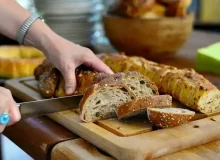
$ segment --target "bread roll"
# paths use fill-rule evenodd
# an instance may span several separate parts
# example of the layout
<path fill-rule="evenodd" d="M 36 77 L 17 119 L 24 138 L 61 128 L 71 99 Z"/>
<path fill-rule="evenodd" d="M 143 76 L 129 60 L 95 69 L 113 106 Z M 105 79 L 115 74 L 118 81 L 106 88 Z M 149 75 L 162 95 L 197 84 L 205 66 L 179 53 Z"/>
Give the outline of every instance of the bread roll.
<path fill-rule="evenodd" d="M 187 14 L 188 7 L 191 5 L 192 1 L 193 0 L 177 0 L 173 3 L 171 3 L 168 5 L 167 14 L 168 16 L 172 16 L 176 17 L 175 16 L 179 17 L 186 16 Z"/>
<path fill-rule="evenodd" d="M 119 3 L 117 11 L 119 14 L 129 17 L 136 18 L 134 17 L 139 17 L 150 10 L 151 10 L 155 2 L 155 0 L 121 0 Z"/>

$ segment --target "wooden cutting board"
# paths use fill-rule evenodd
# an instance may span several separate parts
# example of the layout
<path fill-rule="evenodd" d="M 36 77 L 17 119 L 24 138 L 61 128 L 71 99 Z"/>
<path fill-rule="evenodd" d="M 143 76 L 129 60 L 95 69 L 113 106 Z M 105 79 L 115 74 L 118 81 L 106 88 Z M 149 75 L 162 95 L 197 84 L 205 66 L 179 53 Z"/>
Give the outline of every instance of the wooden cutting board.
<path fill-rule="evenodd" d="M 71 110 L 65 111 L 48 115 L 50 118 L 77 134 L 117 159 L 124 160 L 139 160 L 155 158 L 189 148 L 194 147 L 220 139 L 220 115 L 216 115 L 211 117 L 198 116 L 195 120 L 183 125 L 174 128 L 158 130 L 152 130 L 152 127 L 147 120 L 133 120 L 129 122 L 120 122 L 116 120 L 108 120 L 100 121 L 97 123 L 83 123 L 77 113 Z M 28 78 L 10 80 L 6 82 L 6 87 L 10 89 L 15 96 L 24 101 L 38 100 L 43 99 L 38 92 L 37 85 L 37 81 L 32 77 Z"/>

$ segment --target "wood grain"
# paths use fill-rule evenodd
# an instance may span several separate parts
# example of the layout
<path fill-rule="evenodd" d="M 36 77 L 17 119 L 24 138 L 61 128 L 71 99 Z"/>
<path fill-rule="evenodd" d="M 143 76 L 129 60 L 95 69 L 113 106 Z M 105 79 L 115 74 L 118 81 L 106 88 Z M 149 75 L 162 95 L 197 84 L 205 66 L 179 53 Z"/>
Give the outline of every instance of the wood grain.
<path fill-rule="evenodd" d="M 107 120 L 103 120 L 97 121 L 97 123 L 96 124 L 115 134 L 123 137 L 135 135 L 152 131 L 152 125 L 145 116 L 144 118 L 135 118 L 124 121 L 118 121 L 117 119 Z"/>
<path fill-rule="evenodd" d="M 51 153 L 51 160 L 102 160 L 112 160 L 115 158 L 110 157 L 101 151 L 99 150 L 93 145 L 82 139 L 74 139 L 76 140 L 71 140 L 64 142 L 62 142 L 55 146 Z M 167 155 L 162 157 L 156 158 L 153 160 L 219 160 L 220 154 L 220 141 L 216 141 L 216 142 L 209 143 L 195 148 L 185 150 L 172 154 Z"/>
<path fill-rule="evenodd" d="M 216 141 L 216 142 L 205 144 L 207 145 L 199 146 L 199 147 L 186 150 L 172 154 L 164 156 L 165 157 L 156 158 L 155 160 L 189 160 L 219 160 L 220 156 L 220 141 Z"/>
<path fill-rule="evenodd" d="M 82 139 L 74 139 L 76 140 L 65 141 L 67 142 L 62 142 L 56 145 L 53 149 L 51 153 L 51 160 L 112 160 L 115 158 L 113 158 L 108 155 L 104 154 L 104 153 L 99 151 L 95 146 Z"/>
<path fill-rule="evenodd" d="M 19 122 L 12 126 L 6 128 L 4 132 L 5 135 L 17 145 L 21 148 L 32 157 L 36 160 L 47 160 L 50 155 L 50 151 L 54 145 L 55 145 L 60 142 L 68 140 L 75 138 L 77 138 L 77 136 L 73 134 L 73 133 L 61 126 L 47 117 L 43 116 L 44 117 L 32 118 L 27 119 Z"/>

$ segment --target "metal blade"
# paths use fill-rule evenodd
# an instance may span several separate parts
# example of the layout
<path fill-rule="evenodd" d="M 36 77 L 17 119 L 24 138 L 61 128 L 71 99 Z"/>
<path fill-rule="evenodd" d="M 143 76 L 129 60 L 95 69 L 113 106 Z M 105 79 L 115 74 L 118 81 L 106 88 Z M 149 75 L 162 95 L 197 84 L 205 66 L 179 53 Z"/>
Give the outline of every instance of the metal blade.
<path fill-rule="evenodd" d="M 21 118 L 24 119 L 26 118 L 39 116 L 48 114 L 61 111 L 73 109 L 78 107 L 80 101 L 82 97 L 82 95 L 78 95 L 76 96 L 71 96 L 58 98 L 54 98 L 50 99 L 42 100 L 27 102 L 18 104 L 19 109 L 21 114 Z"/>

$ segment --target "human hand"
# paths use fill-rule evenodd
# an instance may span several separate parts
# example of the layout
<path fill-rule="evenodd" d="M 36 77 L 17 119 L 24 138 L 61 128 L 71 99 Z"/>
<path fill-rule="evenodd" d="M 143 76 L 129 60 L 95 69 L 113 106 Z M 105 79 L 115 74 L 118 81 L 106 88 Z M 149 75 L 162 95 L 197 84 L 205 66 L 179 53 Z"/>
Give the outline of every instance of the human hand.
<path fill-rule="evenodd" d="M 14 100 L 10 91 L 11 90 L 5 89 L 7 88 L 0 87 L 0 115 L 4 113 L 9 114 L 10 116 L 10 121 L 7 125 L 11 125 L 19 121 L 21 117 L 20 113 L 15 101 Z M 4 130 L 6 126 L 6 125 L 1 125 L 0 123 L 0 132 L 1 134 Z"/>
<path fill-rule="evenodd" d="M 65 90 L 67 95 L 71 94 L 75 91 L 77 83 L 76 85 L 75 69 L 82 64 L 83 64 L 88 67 L 95 70 L 95 71 L 108 73 L 111 74 L 113 73 L 111 69 L 105 64 L 90 50 L 89 49 L 73 43 L 61 37 L 57 36 L 53 40 L 51 44 L 49 41 L 44 49 L 44 52 L 49 61 L 61 72 L 64 78 L 65 82 Z"/>

